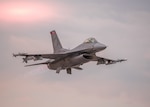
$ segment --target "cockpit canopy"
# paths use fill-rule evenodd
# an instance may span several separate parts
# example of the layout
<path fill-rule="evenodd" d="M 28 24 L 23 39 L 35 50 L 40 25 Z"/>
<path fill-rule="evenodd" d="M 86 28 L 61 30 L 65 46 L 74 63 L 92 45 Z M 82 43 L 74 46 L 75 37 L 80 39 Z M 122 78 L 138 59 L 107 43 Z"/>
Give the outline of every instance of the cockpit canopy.
<path fill-rule="evenodd" d="M 89 38 L 85 40 L 84 43 L 97 43 L 97 40 L 94 38 Z"/>

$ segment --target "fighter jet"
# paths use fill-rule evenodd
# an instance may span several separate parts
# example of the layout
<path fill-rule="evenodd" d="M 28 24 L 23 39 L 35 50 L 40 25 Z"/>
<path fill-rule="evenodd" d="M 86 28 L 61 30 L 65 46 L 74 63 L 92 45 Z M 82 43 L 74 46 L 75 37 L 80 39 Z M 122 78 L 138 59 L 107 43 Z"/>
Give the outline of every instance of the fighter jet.
<path fill-rule="evenodd" d="M 117 63 L 118 62 L 126 61 L 126 59 L 122 59 L 114 60 L 101 57 L 97 56 L 96 55 L 97 51 L 98 52 L 102 51 L 107 48 L 106 47 L 104 44 L 100 43 L 94 38 L 90 38 L 86 39 L 83 43 L 74 48 L 70 50 L 63 48 L 59 39 L 55 31 L 56 30 L 54 30 L 50 32 L 52 40 L 52 43 L 54 51 L 53 54 L 31 54 L 23 53 L 13 54 L 14 57 L 20 56 L 24 57 L 23 60 L 23 62 L 28 63 L 29 60 L 37 61 L 38 60 L 47 59 L 47 61 L 45 62 L 33 64 L 27 65 L 24 66 L 45 65 L 43 64 L 47 65 L 48 68 L 52 70 L 56 70 L 56 73 L 60 73 L 61 70 L 66 70 L 67 74 L 72 74 L 72 69 L 83 70 L 81 69 L 83 68 L 79 67 L 85 63 L 92 61 L 96 61 L 97 63 L 97 65 L 102 64 L 108 65 Z"/>

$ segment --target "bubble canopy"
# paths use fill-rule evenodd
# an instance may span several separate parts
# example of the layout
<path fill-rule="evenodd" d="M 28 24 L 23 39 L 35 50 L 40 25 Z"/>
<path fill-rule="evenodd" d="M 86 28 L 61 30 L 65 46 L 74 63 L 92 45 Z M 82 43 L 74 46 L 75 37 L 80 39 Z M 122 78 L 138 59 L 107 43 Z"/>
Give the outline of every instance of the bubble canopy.
<path fill-rule="evenodd" d="M 84 43 L 97 43 L 97 40 L 94 38 L 89 38 L 85 40 Z"/>

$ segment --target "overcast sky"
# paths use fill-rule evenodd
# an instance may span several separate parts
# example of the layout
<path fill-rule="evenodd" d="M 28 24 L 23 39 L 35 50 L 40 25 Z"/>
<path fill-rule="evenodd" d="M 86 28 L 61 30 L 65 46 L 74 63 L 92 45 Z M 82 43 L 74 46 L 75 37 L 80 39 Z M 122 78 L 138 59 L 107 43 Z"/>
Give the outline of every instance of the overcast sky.
<path fill-rule="evenodd" d="M 150 107 L 150 51 L 150 0 L 52 0 L 0 0 L 0 48 L 1 52 L 0 59 L 0 106 L 3 107 L 76 107 Z M 93 37 L 95 38 L 100 42 L 108 46 L 103 52 L 96 53 L 100 56 L 113 59 L 123 58 L 127 58 L 128 61 L 107 66 L 103 65 L 96 66 L 96 62 L 91 62 L 82 66 L 83 70 L 82 71 L 74 70 L 72 75 L 67 75 L 65 71 L 61 71 L 59 75 L 52 70 L 50 70 L 45 66 L 24 67 L 25 64 L 23 63 L 21 58 L 13 58 L 12 53 L 24 52 L 29 53 L 51 53 L 53 52 L 51 39 L 49 33 L 52 30 L 56 30 L 64 48 L 71 49 L 83 42 L 86 38 Z"/>

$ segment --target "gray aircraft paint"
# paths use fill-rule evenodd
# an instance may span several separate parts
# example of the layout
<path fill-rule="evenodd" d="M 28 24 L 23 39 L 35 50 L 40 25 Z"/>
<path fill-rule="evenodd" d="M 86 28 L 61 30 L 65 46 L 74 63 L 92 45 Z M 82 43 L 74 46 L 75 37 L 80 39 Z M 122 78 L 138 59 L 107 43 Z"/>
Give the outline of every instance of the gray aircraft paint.
<path fill-rule="evenodd" d="M 81 44 L 71 50 L 68 50 L 63 48 L 61 43 L 55 31 L 54 30 L 50 32 L 52 40 L 53 50 L 54 48 L 54 53 L 52 54 L 29 54 L 25 53 L 13 54 L 14 57 L 19 56 L 25 56 L 25 58 L 23 58 L 23 62 L 27 63 L 29 61 L 27 60 L 32 60 L 36 61 L 37 60 L 41 60 L 44 58 L 48 59 L 48 61 L 41 63 L 34 64 L 28 65 L 25 66 L 32 66 L 36 65 L 47 64 L 47 66 L 49 69 L 56 70 L 56 73 L 59 73 L 61 70 L 66 69 L 67 73 L 69 74 L 73 73 L 71 71 L 72 68 L 80 70 L 82 70 L 83 69 L 79 67 L 82 65 L 90 61 L 97 61 L 97 65 L 101 64 L 110 65 L 108 64 L 113 64 L 117 62 L 127 61 L 124 59 L 114 60 L 100 57 L 96 56 L 95 53 L 103 50 L 107 48 L 106 47 L 105 45 L 100 43 L 94 38 L 89 38 L 87 39 Z"/>

